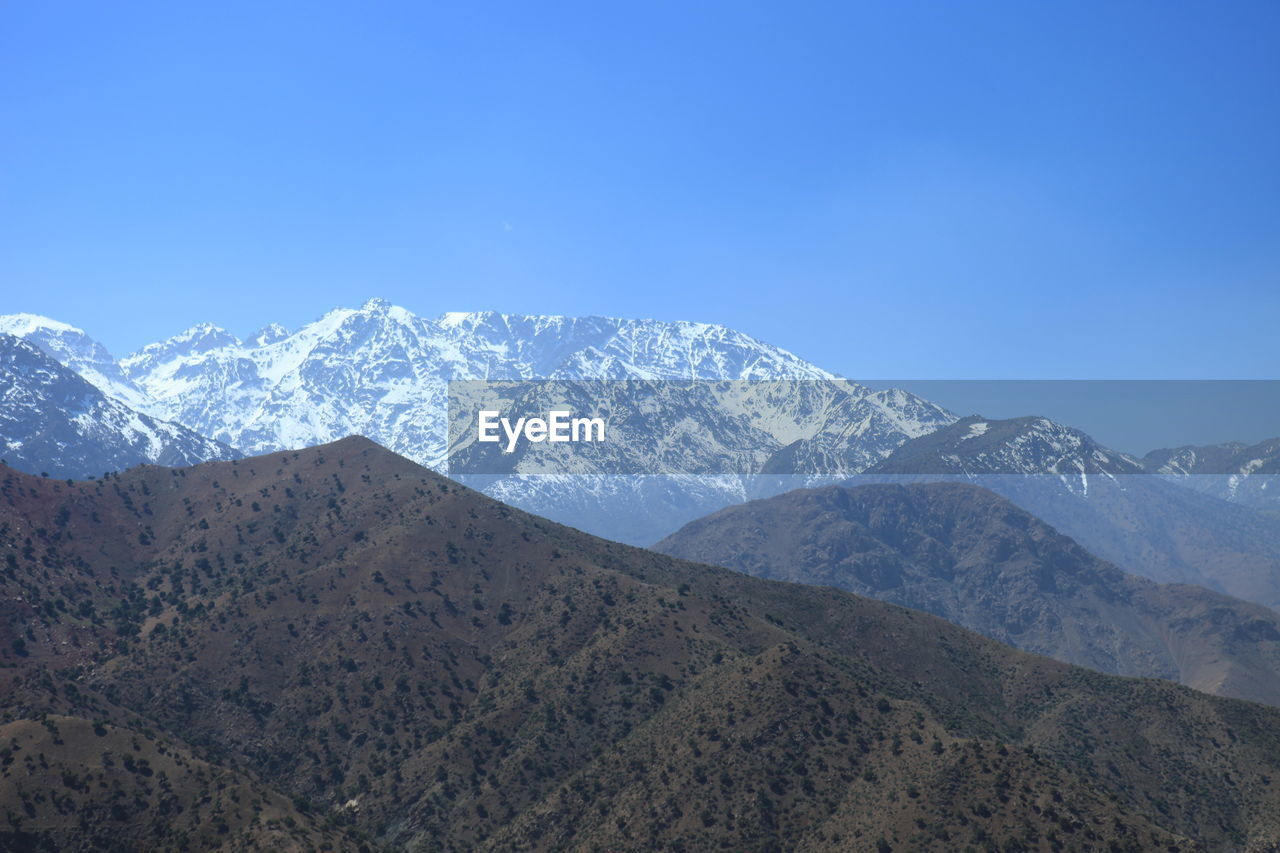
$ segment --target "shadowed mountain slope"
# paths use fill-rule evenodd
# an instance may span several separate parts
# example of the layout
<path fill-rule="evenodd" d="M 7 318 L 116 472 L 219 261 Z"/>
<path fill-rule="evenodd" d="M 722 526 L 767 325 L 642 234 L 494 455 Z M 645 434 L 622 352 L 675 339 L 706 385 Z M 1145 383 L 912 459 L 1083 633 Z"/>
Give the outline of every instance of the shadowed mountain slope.
<path fill-rule="evenodd" d="M 1205 691 L 1280 705 L 1280 616 L 1264 608 L 1196 586 L 1158 583 L 1122 572 L 988 489 L 956 482 L 803 490 L 726 509 L 688 525 L 655 546 L 661 552 L 777 580 L 829 585 L 927 612 L 1025 650 L 1111 673 L 1173 679 Z"/>
<path fill-rule="evenodd" d="M 242 455 L 233 449 L 176 424 L 149 417 L 108 396 L 32 344 L 0 332 L 0 460 L 31 473 L 47 473 L 55 477 L 84 478 L 145 463 L 187 465 L 214 459 L 229 459 Z"/>
<path fill-rule="evenodd" d="M 321 447 L 187 469 L 140 468 L 100 481 L 70 485 L 7 472 L 0 479 L 0 550 L 15 558 L 3 568 L 0 658 L 23 683 L 57 677 L 74 686 L 10 701 L 4 719 L 20 723 L 46 711 L 127 726 L 135 717 L 222 768 L 242 768 L 338 833 L 344 824 L 406 849 L 875 849 L 880 841 L 892 849 L 1234 849 L 1280 842 L 1280 711 L 1213 697 L 1163 682 L 1114 678 L 1017 651 L 932 617 L 831 589 L 776 583 L 606 542 L 499 505 L 360 438 Z"/>
<path fill-rule="evenodd" d="M 1076 540 L 1089 551 L 1132 573 L 1163 582 L 1191 583 L 1280 610 L 1280 524 L 1256 510 L 1205 494 L 1145 472 L 1135 458 L 1107 449 L 1080 431 L 1037 417 L 994 420 L 971 416 L 923 437 L 908 441 L 883 461 L 847 483 L 963 481 L 989 488 Z"/>

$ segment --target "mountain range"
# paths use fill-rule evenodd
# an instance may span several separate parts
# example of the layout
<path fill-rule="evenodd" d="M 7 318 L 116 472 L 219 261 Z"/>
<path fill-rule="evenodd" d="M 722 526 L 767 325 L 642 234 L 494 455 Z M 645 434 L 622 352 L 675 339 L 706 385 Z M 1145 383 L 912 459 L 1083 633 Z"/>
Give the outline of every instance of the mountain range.
<path fill-rule="evenodd" d="M 607 542 L 497 503 L 363 439 L 175 470 L 150 465 L 74 484 L 10 471 L 0 472 L 0 666 L 3 741 L 0 763 L 1 846 L 66 849 L 97 839 L 104 850 L 170 846 L 436 850 L 653 849 L 939 850 L 974 849 L 1263 850 L 1280 843 L 1280 709 L 1207 695 L 1169 682 L 1109 676 L 1018 651 L 925 614 L 829 588 L 776 582 Z"/>
<path fill-rule="evenodd" d="M 818 458 L 847 475 L 867 469 L 904 443 L 954 421 L 954 414 L 899 389 L 875 390 L 843 378 L 796 380 L 632 380 L 606 383 L 570 380 L 454 384 L 448 472 L 496 498 L 584 530 L 623 542 L 648 544 L 682 524 L 714 510 L 755 496 L 807 484 L 808 477 L 766 475 L 784 448 L 792 448 L 794 459 Z M 472 421 L 476 410 L 495 407 L 514 416 L 558 410 L 609 414 L 609 441 L 596 443 L 522 443 L 509 453 L 494 443 L 478 443 Z"/>
<path fill-rule="evenodd" d="M 64 366 L 30 343 L 0 332 L 0 458 L 20 469 L 62 478 L 84 478 L 145 463 L 181 466 L 203 461 L 234 458 L 241 455 L 233 449 L 181 426 L 144 415 L 109 397 L 76 372 Z"/>
<path fill-rule="evenodd" d="M 694 323 L 506 315 L 489 312 L 448 314 L 430 320 L 376 298 L 357 309 L 336 309 L 290 334 L 278 326 L 269 327 L 245 342 L 212 325 L 202 324 L 165 341 L 147 346 L 119 361 L 123 373 L 147 394 L 147 411 L 182 423 L 250 453 L 296 448 L 361 433 L 423 464 L 439 465 L 443 457 L 447 383 L 451 380 L 554 378 L 585 379 L 828 378 L 832 375 L 791 354 L 723 327 Z"/>
<path fill-rule="evenodd" d="M 63 391 L 14 378 L 24 389 L 10 405 L 9 459 L 30 471 L 82 477 L 144 461 L 179 463 L 234 455 L 233 447 L 256 452 L 309 446 L 353 433 L 365 434 L 423 464 L 447 470 L 447 395 L 450 382 L 550 377 L 553 384 L 581 392 L 586 380 L 620 377 L 643 383 L 677 380 L 688 388 L 676 417 L 654 418 L 615 384 L 596 384 L 589 397 L 612 391 L 620 421 L 662 441 L 622 442 L 597 460 L 575 455 L 572 468 L 514 454 L 502 474 L 460 479 L 505 502 L 616 540 L 645 545 L 716 509 L 795 488 L 840 482 L 861 471 L 859 482 L 905 478 L 966 479 L 992 488 L 1126 571 L 1164 582 L 1191 582 L 1274 608 L 1280 607 L 1280 531 L 1265 511 L 1276 443 L 1154 452 L 1143 460 L 1110 450 L 1079 431 L 1043 418 L 957 420 L 950 412 L 899 390 L 874 391 L 735 331 L 705 324 L 472 313 L 424 319 L 380 299 L 356 309 L 336 309 L 295 331 L 269 325 L 244 341 L 207 323 L 117 361 L 83 331 L 33 315 L 0 316 L 0 329 L 17 334 L 99 389 L 112 406 L 87 432 L 101 447 L 55 439 L 43 456 L 18 453 L 13 442 L 39 447 L 37 435 L 84 434 L 85 415 L 73 412 Z M 134 425 L 150 423 L 173 437 L 142 442 Z M 33 427 L 36 410 L 65 425 Z M 690 459 L 714 472 L 690 473 Z M 56 456 L 74 463 L 61 468 L 46 461 Z"/>
<path fill-rule="evenodd" d="M 179 423 L 204 436 L 247 453 L 306 447 L 359 433 L 436 470 L 446 471 L 448 383 L 461 380 L 775 380 L 775 385 L 751 383 L 748 393 L 718 393 L 689 419 L 724 422 L 729 428 L 693 432 L 716 437 L 699 451 L 709 459 L 734 460 L 734 473 L 754 473 L 741 464 L 748 456 L 760 467 L 778 450 L 799 440 L 819 453 L 836 453 L 849 473 L 880 460 L 901 443 L 955 419 L 941 408 L 902 391 L 874 390 L 842 379 L 788 352 L 722 326 L 698 323 L 452 312 L 430 320 L 376 298 L 357 309 L 337 308 L 293 332 L 273 324 L 243 340 L 211 324 L 202 324 L 118 360 L 80 329 L 33 315 L 0 316 L 0 329 L 28 340 L 126 406 L 151 417 Z M 751 496 L 751 486 L 737 477 L 694 480 L 679 475 L 642 479 L 607 476 L 566 478 L 516 470 L 504 478 L 470 481 L 501 500 L 612 538 L 646 545 L 690 519 Z M 657 471 L 653 459 L 630 462 Z"/>
<path fill-rule="evenodd" d="M 1139 460 L 1103 447 L 1081 431 L 1038 417 L 997 420 L 972 415 L 907 443 L 849 483 L 944 481 L 958 480 L 990 488 L 1083 545 L 1089 551 L 1129 572 L 1158 581 L 1196 584 L 1275 609 L 1280 608 L 1280 524 L 1249 507 L 1199 492 L 1159 475 L 1148 474 Z"/>
<path fill-rule="evenodd" d="M 1275 513 L 1280 512 L 1280 437 L 1251 445 L 1235 442 L 1214 445 L 1188 446 L 1152 451 L 1143 457 L 1142 462 L 1148 471 L 1165 475 L 1174 481 L 1211 495 Z"/>
<path fill-rule="evenodd" d="M 1280 614 L 1194 585 L 1157 583 L 1121 572 L 1025 511 L 987 489 L 961 482 L 803 489 L 725 509 L 688 525 L 655 546 L 658 551 L 690 560 L 721 565 L 759 577 L 836 587 L 934 614 L 1015 647 L 1111 673 L 1176 680 L 1205 691 L 1280 705 Z"/>

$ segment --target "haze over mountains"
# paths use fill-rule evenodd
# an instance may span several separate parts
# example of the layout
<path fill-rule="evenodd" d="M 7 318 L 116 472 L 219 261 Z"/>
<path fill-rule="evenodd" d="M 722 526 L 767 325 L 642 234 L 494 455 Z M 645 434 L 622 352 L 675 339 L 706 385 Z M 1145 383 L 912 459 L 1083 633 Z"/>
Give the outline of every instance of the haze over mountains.
<path fill-rule="evenodd" d="M 962 480 L 992 489 L 1074 539 L 1091 552 L 1132 573 L 1163 582 L 1193 583 L 1272 608 L 1280 607 L 1280 524 L 1248 507 L 1188 489 L 1161 476 L 1152 476 L 1136 459 L 1102 447 L 1080 431 L 1035 416 L 1001 421 L 972 416 L 907 443 L 851 483 Z"/>
<path fill-rule="evenodd" d="M 721 565 L 760 577 L 811 584 L 829 585 L 934 614 L 1022 649 L 1108 672 L 1176 680 L 1208 692 L 1280 705 L 1280 614 L 1192 585 L 1160 584 L 1125 573 L 1094 556 L 1040 520 L 984 488 L 959 482 L 805 489 L 728 508 L 690 524 L 656 545 L 655 550 L 682 558 Z"/>
<path fill-rule="evenodd" d="M 1263 849 L 1280 841 L 1280 711 L 1151 680 L 1119 679 L 1028 655 L 927 615 L 831 589 L 773 582 L 606 542 L 503 506 L 359 438 L 330 445 L 175 470 L 145 466 L 95 481 L 70 484 L 9 471 L 0 476 L 0 588 L 5 727 L 13 735 L 0 770 L 4 841 L 65 846 L 69 838 L 115 838 L 122 847 L 177 843 L 175 823 L 145 819 L 143 795 L 189 809 L 219 777 L 257 790 L 222 788 L 223 840 L 271 833 L 284 844 L 357 845 L 356 833 L 411 849 L 605 848 L 862 849 Z"/>
<path fill-rule="evenodd" d="M 1227 500 L 1274 512 L 1280 511 L 1280 437 L 1252 445 L 1236 442 L 1203 446 L 1189 446 L 1151 451 L 1143 457 L 1142 462 L 1148 471 L 1163 474 L 1178 483 Z"/>
<path fill-rule="evenodd" d="M 876 391 L 844 379 L 700 381 L 639 380 L 605 383 L 569 380 L 477 384 L 474 401 L 467 392 L 473 385 L 454 386 L 449 473 L 499 499 L 617 541 L 648 544 L 695 517 L 761 493 L 805 485 L 807 477 L 769 475 L 780 453 L 797 462 L 819 461 L 833 471 L 856 473 L 884 458 L 902 443 L 954 421 L 954 414 L 896 388 Z M 474 411 L 496 406 L 504 412 L 531 415 L 556 409 L 609 415 L 609 441 L 596 443 L 522 443 L 511 452 L 475 440 Z"/>

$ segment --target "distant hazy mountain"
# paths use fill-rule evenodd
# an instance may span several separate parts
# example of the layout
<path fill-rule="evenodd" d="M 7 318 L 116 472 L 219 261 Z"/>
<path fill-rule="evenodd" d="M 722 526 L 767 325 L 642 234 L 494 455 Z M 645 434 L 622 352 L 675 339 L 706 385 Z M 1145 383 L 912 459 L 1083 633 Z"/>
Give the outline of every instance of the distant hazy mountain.
<path fill-rule="evenodd" d="M 1119 571 L 1033 516 L 986 489 L 960 482 L 803 490 L 726 509 L 689 524 L 654 548 L 685 559 L 722 565 L 760 577 L 832 586 L 925 611 L 1020 648 L 1111 673 L 1172 679 L 1209 692 L 1280 705 L 1280 616 L 1268 609 L 1191 585 L 1157 583 Z"/>
<path fill-rule="evenodd" d="M 608 411 L 611 439 L 602 443 L 521 444 L 509 453 L 494 443 L 479 443 L 472 429 L 458 428 L 449 461 L 451 474 L 497 498 L 585 530 L 630 543 L 649 544 L 681 524 L 726 505 L 808 483 L 808 476 L 761 477 L 784 447 L 832 448 L 830 459 L 847 477 L 884 458 L 903 442 L 951 422 L 955 417 L 944 409 L 898 390 L 873 390 L 847 379 L 808 380 L 677 382 L 635 380 L 609 383 L 552 380 L 535 384 L 515 383 L 500 391 L 508 411 L 538 413 L 559 406 L 575 412 Z M 459 476 L 482 465 L 487 477 Z M 468 426 L 473 405 L 462 408 Z"/>
<path fill-rule="evenodd" d="M 1144 473 L 1144 467 L 1131 457 L 1105 448 L 1082 431 L 1039 417 L 993 420 L 971 415 L 943 429 L 910 441 L 872 468 L 868 473 L 891 474 L 943 473 L 948 474 L 1056 474 L 1062 483 L 1073 490 L 1085 493 L 1090 475 L 1105 477 Z"/>
<path fill-rule="evenodd" d="M 35 346 L 8 334 L 0 334 L 0 458 L 20 470 L 63 478 L 82 478 L 145 463 L 179 466 L 239 456 L 234 450 L 183 427 L 144 415 L 111 398 Z"/>
<path fill-rule="evenodd" d="M 980 484 L 1004 496 L 1125 571 L 1164 582 L 1195 583 L 1275 609 L 1280 607 L 1280 525 L 1247 507 L 1202 494 L 1146 473 L 1136 459 L 1103 447 L 1081 432 L 1039 417 L 995 420 L 972 416 L 907 443 L 853 482 L 959 480 Z"/>
<path fill-rule="evenodd" d="M 1273 512 L 1280 511 L 1280 438 L 1275 438 L 1252 445 L 1235 442 L 1203 446 L 1187 446 L 1151 451 L 1141 461 L 1149 471 L 1165 475 L 1173 481 L 1214 496 Z"/>
<path fill-rule="evenodd" d="M 767 477 L 614 477 L 603 470 L 591 476 L 565 476 L 554 470 L 528 470 L 513 459 L 507 476 L 468 481 L 497 498 L 600 535 L 644 545 L 719 507 L 805 485 L 822 484 L 877 464 L 910 439 L 909 453 L 931 458 L 931 475 L 950 464 L 953 474 L 1055 472 L 1067 492 L 1109 488 L 1098 477 L 1142 470 L 1138 460 L 1100 447 L 1079 432 L 1036 417 L 1004 423 L 977 419 L 937 435 L 929 434 L 954 420 L 945 410 L 903 391 L 874 391 L 835 376 L 788 352 L 721 326 L 684 322 L 458 313 L 427 319 L 378 299 L 356 309 L 338 308 L 295 331 L 271 324 L 245 340 L 206 323 L 126 357 L 117 365 L 103 347 L 75 328 L 28 314 L 0 318 L 0 326 L 24 336 L 114 398 L 155 418 L 172 421 L 245 452 L 300 448 L 355 434 L 365 435 L 422 464 L 445 468 L 447 383 L 461 379 L 816 379 L 810 394 L 782 384 L 763 383 L 748 401 L 724 396 L 690 414 L 690 421 L 708 425 L 693 443 L 712 460 L 734 460 L 733 471 Z M 1109 522 L 1086 535 L 1098 520 L 1089 511 L 1074 524 L 1060 512 L 1053 523 L 1127 569 L 1159 578 L 1214 583 L 1245 596 L 1243 584 L 1214 577 L 1271 573 L 1267 535 L 1226 558 L 1238 538 L 1219 527 L 1251 523 L 1183 498 L 1160 498 L 1183 507 L 1181 516 L 1161 517 L 1161 506 L 1129 508 L 1137 493 L 1117 497 L 1104 515 L 1131 512 L 1146 517 L 1139 531 Z M 1196 540 L 1174 546 L 1164 542 L 1166 525 L 1193 519 L 1192 530 L 1169 535 Z M 1265 582 L 1249 598 L 1275 602 Z M 914 471 L 911 456 L 900 455 L 892 465 Z"/>
<path fill-rule="evenodd" d="M 720 380 L 699 382 L 637 379 L 615 382 L 563 380 L 479 384 L 465 384 L 454 394 L 475 401 L 459 408 L 449 456 L 450 472 L 484 471 L 505 474 L 567 473 L 582 474 L 650 473 L 753 474 L 766 470 L 783 447 L 801 442 L 835 448 L 845 475 L 860 472 L 885 458 L 906 440 L 926 434 L 955 420 L 954 414 L 901 390 L 873 390 L 852 380 L 831 378 L 798 380 Z M 537 415 L 555 408 L 577 413 L 607 412 L 609 441 L 584 443 L 518 443 L 512 451 L 498 443 L 479 443 L 472 422 L 472 411 L 491 402 L 507 413 Z"/>

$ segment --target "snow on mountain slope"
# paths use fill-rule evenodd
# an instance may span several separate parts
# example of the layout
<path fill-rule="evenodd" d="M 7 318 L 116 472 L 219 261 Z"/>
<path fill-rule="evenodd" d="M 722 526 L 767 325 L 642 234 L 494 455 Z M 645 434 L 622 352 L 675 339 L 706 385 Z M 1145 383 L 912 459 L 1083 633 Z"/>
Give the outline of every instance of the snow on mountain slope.
<path fill-rule="evenodd" d="M 630 380 L 614 382 L 556 380 L 467 383 L 455 387 L 449 468 L 456 473 L 743 476 L 758 475 L 786 442 L 839 443 L 844 450 L 841 469 L 820 472 L 828 477 L 858 474 L 909 439 L 950 423 L 955 417 L 942 408 L 901 392 L 878 392 L 846 379 L 760 380 Z M 483 409 L 500 409 L 511 418 L 536 417 L 551 410 L 607 414 L 609 440 L 599 442 L 519 443 L 513 448 L 477 441 L 473 412 Z M 813 473 L 805 469 L 770 472 L 782 474 Z"/>
<path fill-rule="evenodd" d="M 1280 509 L 1280 438 L 1274 438 L 1252 445 L 1236 442 L 1204 446 L 1188 446 L 1151 451 L 1141 461 L 1149 471 L 1167 476 L 1172 481 L 1220 498 L 1272 511 Z"/>
<path fill-rule="evenodd" d="M 29 342 L 7 334 L 0 334 L 0 457 L 13 466 L 31 473 L 48 473 L 54 476 L 82 478 L 145 463 L 179 466 L 239 457 L 236 452 L 176 424 L 163 422 L 133 410 L 103 392 Z"/>
<path fill-rule="evenodd" d="M 38 315 L 21 313 L 0 316 L 0 334 L 7 334 L 30 342 L 61 364 L 78 374 L 108 395 L 135 409 L 146 410 L 147 404 L 146 395 L 123 372 L 111 354 L 98 342 L 76 327 Z"/>
<path fill-rule="evenodd" d="M 292 333 L 273 323 L 245 341 L 207 322 L 125 357 L 117 366 L 105 349 L 78 329 L 30 314 L 1 317 L 0 325 L 31 341 L 113 397 L 150 415 L 184 424 L 202 434 L 251 453 L 323 443 L 354 433 L 363 434 L 419 462 L 438 465 L 443 459 L 447 382 L 458 379 L 835 379 L 834 375 L 788 352 L 722 326 L 689 322 L 509 315 L 493 312 L 449 313 L 432 320 L 375 298 L 358 309 L 337 308 Z M 821 438 L 859 443 L 859 467 L 878 461 L 903 441 L 925 433 L 952 419 L 930 404 L 902 392 L 834 392 L 819 382 L 801 393 L 793 386 L 763 383 L 722 402 L 736 410 L 771 422 L 755 424 L 782 445 Z"/>
<path fill-rule="evenodd" d="M 885 457 L 899 445 L 955 420 L 948 412 L 901 391 L 875 391 L 844 380 L 784 350 L 722 326 L 690 322 L 510 315 L 493 312 L 450 313 L 429 320 L 377 298 L 356 309 L 337 308 L 293 332 L 271 324 L 245 340 L 206 322 L 123 358 L 117 371 L 108 354 L 81 333 L 46 320 L 4 319 L 42 340 L 64 341 L 49 353 L 86 376 L 108 394 L 160 419 L 173 421 L 249 454 L 311 446 L 358 433 L 424 465 L 445 469 L 448 382 L 452 380 L 518 379 L 769 380 L 723 395 L 711 405 L 726 409 L 734 428 L 700 441 L 700 454 L 732 460 L 729 471 L 750 470 L 786 445 L 802 442 L 806 450 L 793 452 L 798 468 L 817 467 L 804 460 L 838 444 L 841 472 L 859 471 Z M 724 482 L 609 483 L 516 478 L 486 489 L 518 505 L 604 535 L 619 535 L 614 522 L 626 515 L 649 515 L 648 527 L 636 529 L 628 541 L 649 542 L 700 513 L 746 498 L 748 490 L 735 476 Z M 676 515 L 666 520 L 651 499 L 663 494 Z M 837 380 L 791 384 L 776 380 Z"/>
<path fill-rule="evenodd" d="M 336 309 L 286 337 L 278 328 L 245 343 L 217 327 L 202 325 L 124 358 L 123 371 L 149 395 L 151 411 L 252 453 L 321 443 L 354 433 L 363 434 L 417 461 L 438 465 L 443 457 L 447 382 L 452 379 L 763 378 L 829 378 L 833 375 L 787 352 L 723 327 L 699 323 L 507 315 L 490 312 L 446 314 L 432 321 L 381 300 L 371 300 L 359 309 Z"/>
<path fill-rule="evenodd" d="M 1081 431 L 1042 417 L 1026 417 L 1002 420 L 993 420 L 974 415 L 903 445 L 887 458 L 870 469 L 871 474 L 1048 475 L 1054 475 L 1070 489 L 1087 493 L 1090 476 L 1114 479 L 1118 476 L 1145 473 L 1142 464 L 1128 455 L 1106 448 Z"/>

